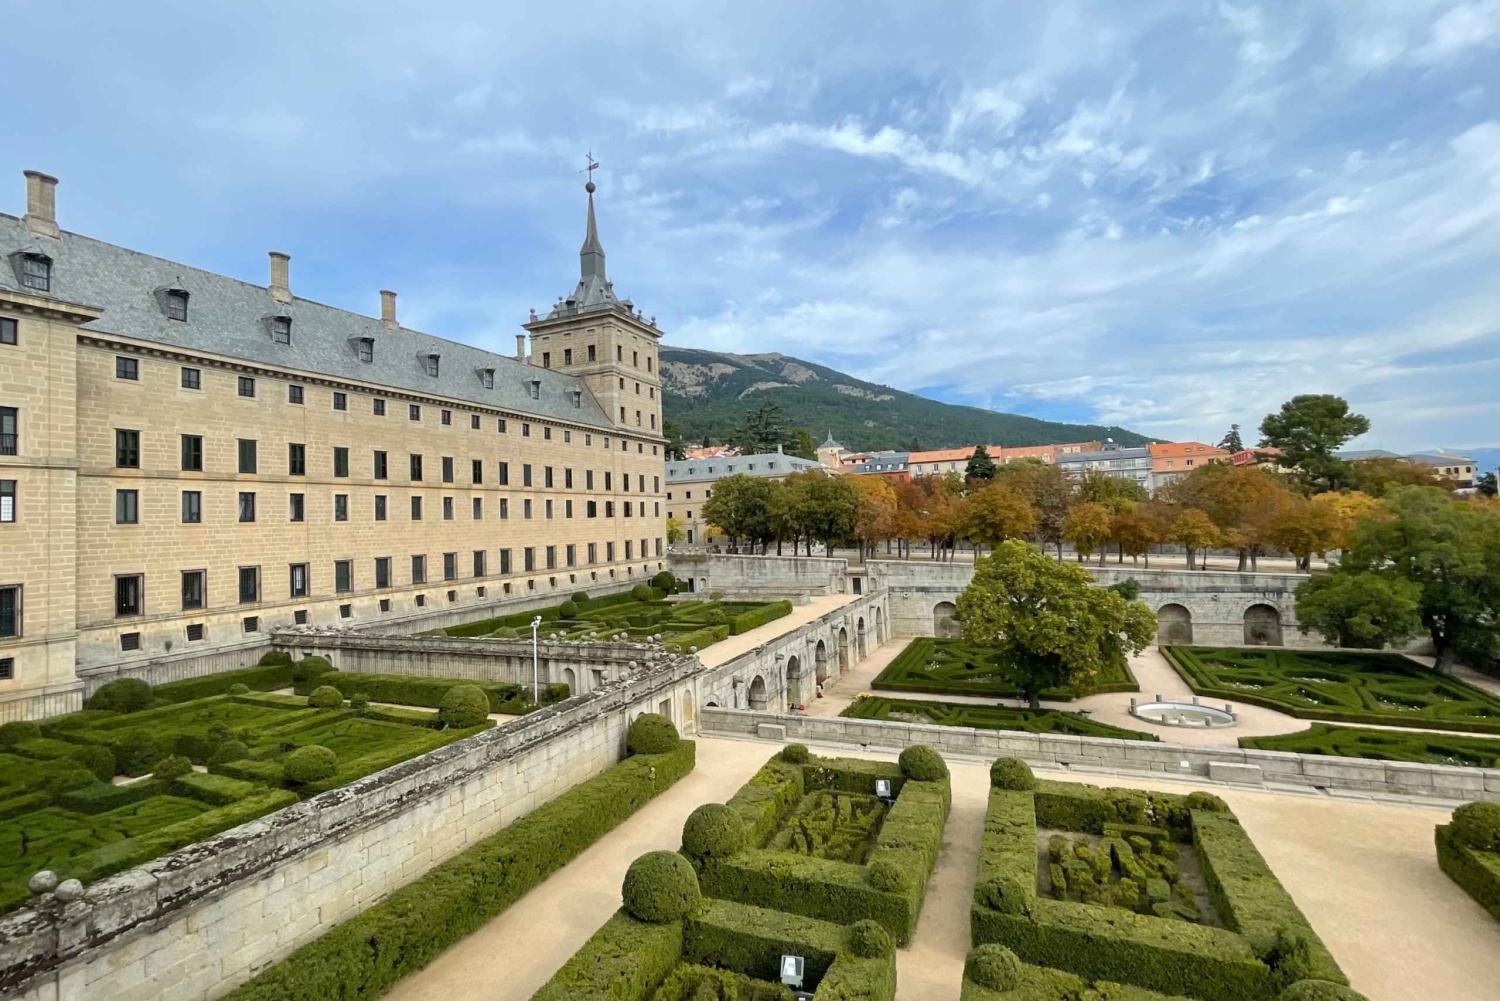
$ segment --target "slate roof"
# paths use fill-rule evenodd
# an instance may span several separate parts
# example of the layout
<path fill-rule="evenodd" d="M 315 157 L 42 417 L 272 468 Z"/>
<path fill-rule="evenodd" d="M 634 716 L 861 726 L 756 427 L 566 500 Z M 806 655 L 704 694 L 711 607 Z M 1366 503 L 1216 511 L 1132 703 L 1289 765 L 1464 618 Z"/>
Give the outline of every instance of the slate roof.
<path fill-rule="evenodd" d="M 102 318 L 84 325 L 83 330 L 153 342 L 192 352 L 202 352 L 427 395 L 450 398 L 544 418 L 614 430 L 614 425 L 579 378 L 405 327 L 387 328 L 381 320 L 296 297 L 288 305 L 275 301 L 267 288 L 64 231 L 55 239 L 36 237 L 18 217 L 0 213 L 0 289 L 46 298 L 50 296 L 21 287 L 13 254 L 38 251 L 53 259 L 50 298 L 104 309 Z M 167 319 L 159 294 L 169 287 L 189 292 L 188 323 Z M 280 314 L 292 318 L 291 345 L 273 343 L 268 319 Z M 361 363 L 356 352 L 359 338 L 374 339 L 374 361 Z M 428 376 L 423 366 L 426 355 L 439 354 L 439 376 Z M 479 376 L 482 369 L 494 369 L 494 389 L 485 389 Z M 531 381 L 540 381 L 540 399 L 531 399 Z M 581 408 L 573 408 L 573 392 L 581 391 Z"/>
<path fill-rule="evenodd" d="M 823 470 L 821 463 L 778 452 L 705 459 L 672 460 L 666 463 L 666 479 L 670 482 L 692 482 L 709 481 L 733 475 L 743 474 L 755 476 L 781 476 L 809 469 Z"/>

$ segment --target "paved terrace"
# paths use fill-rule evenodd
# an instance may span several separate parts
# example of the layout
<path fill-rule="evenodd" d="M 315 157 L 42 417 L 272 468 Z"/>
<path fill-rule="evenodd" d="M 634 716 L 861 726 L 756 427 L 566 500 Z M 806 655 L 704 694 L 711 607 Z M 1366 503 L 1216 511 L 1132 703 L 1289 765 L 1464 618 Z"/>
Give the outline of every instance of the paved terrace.
<path fill-rule="evenodd" d="M 835 594 L 811 598 L 805 605 L 794 605 L 790 614 L 736 636 L 732 636 L 699 651 L 699 659 L 705 668 L 717 667 L 777 637 L 792 631 L 830 612 L 859 600 L 863 596 L 852 594 Z"/>

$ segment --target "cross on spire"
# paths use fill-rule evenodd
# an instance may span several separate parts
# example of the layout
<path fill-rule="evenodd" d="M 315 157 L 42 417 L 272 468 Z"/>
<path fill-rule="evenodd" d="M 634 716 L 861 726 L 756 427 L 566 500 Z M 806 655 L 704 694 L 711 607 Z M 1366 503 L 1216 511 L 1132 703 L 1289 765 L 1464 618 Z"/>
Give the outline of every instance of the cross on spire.
<path fill-rule="evenodd" d="M 595 190 L 595 186 L 592 180 L 592 172 L 600 167 L 599 163 L 593 159 L 591 151 L 586 154 L 586 159 L 587 167 L 578 172 L 585 172 L 588 176 L 586 184 L 586 189 L 590 194 Z"/>

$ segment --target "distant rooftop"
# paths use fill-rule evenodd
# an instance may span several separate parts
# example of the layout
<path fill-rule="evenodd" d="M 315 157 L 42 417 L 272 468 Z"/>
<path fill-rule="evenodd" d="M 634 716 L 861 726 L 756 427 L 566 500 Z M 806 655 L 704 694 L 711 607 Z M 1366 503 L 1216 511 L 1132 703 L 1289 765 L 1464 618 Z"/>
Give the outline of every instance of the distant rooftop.
<path fill-rule="evenodd" d="M 775 477 L 810 469 L 823 470 L 821 463 L 779 452 L 717 458 L 676 460 L 665 463 L 667 482 L 696 482 L 743 474 L 757 476 Z"/>

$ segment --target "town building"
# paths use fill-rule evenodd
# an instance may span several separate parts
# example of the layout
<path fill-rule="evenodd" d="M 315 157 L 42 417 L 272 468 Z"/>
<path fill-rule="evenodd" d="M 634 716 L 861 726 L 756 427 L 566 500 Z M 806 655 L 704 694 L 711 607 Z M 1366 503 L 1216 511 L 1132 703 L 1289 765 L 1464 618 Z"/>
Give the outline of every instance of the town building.
<path fill-rule="evenodd" d="M 834 439 L 830 430 L 826 439 L 816 450 L 817 460 L 826 468 L 832 470 L 840 469 L 842 465 L 842 457 L 845 453 L 844 447 Z"/>
<path fill-rule="evenodd" d="M 1151 475 L 1149 487 L 1153 490 L 1174 482 L 1206 464 L 1231 462 L 1231 453 L 1224 449 L 1198 442 L 1182 442 L 1152 443 L 1148 446 L 1151 458 Z"/>
<path fill-rule="evenodd" d="M 287 254 L 271 252 L 267 285 L 249 283 L 61 230 L 55 210 L 56 179 L 27 171 L 27 214 L 0 219 L 0 721 L 78 709 L 87 674 L 215 655 L 262 643 L 267 630 L 297 624 L 338 626 L 643 578 L 660 568 L 665 536 L 657 326 L 612 289 L 596 227 L 591 182 L 578 285 L 543 317 L 533 313 L 510 358 L 401 325 L 395 292 L 382 291 L 378 318 L 334 308 L 294 294 Z"/>
<path fill-rule="evenodd" d="M 846 458 L 844 472 L 856 475 L 879 475 L 894 481 L 906 481 L 909 477 L 909 453 L 886 450 L 861 454 L 853 463 Z"/>
<path fill-rule="evenodd" d="M 1081 451 L 1058 455 L 1057 464 L 1073 477 L 1081 478 L 1085 473 L 1101 474 L 1114 478 L 1130 480 L 1149 490 L 1151 486 L 1152 466 L 1152 455 L 1149 446 L 1121 447 L 1112 440 L 1106 440 L 1099 451 Z"/>
<path fill-rule="evenodd" d="M 786 454 L 778 447 L 777 452 L 730 456 L 716 459 L 690 459 L 665 462 L 666 500 L 667 518 L 681 518 L 684 533 L 683 540 L 687 545 L 702 545 L 706 540 L 710 527 L 702 515 L 702 505 L 712 494 L 714 483 L 723 478 L 736 475 L 762 477 L 779 481 L 792 473 L 814 470 L 829 472 L 821 463 Z"/>
<path fill-rule="evenodd" d="M 986 452 L 996 464 L 1004 464 L 1021 459 L 1033 459 L 1048 464 L 1055 464 L 1060 456 L 1100 450 L 1100 442 L 1080 442 L 1073 443 L 1033 446 L 1015 446 L 985 445 Z M 959 474 L 964 475 L 969 461 L 977 446 L 966 446 L 958 448 L 920 451 L 909 453 L 908 468 L 910 476 Z"/>

